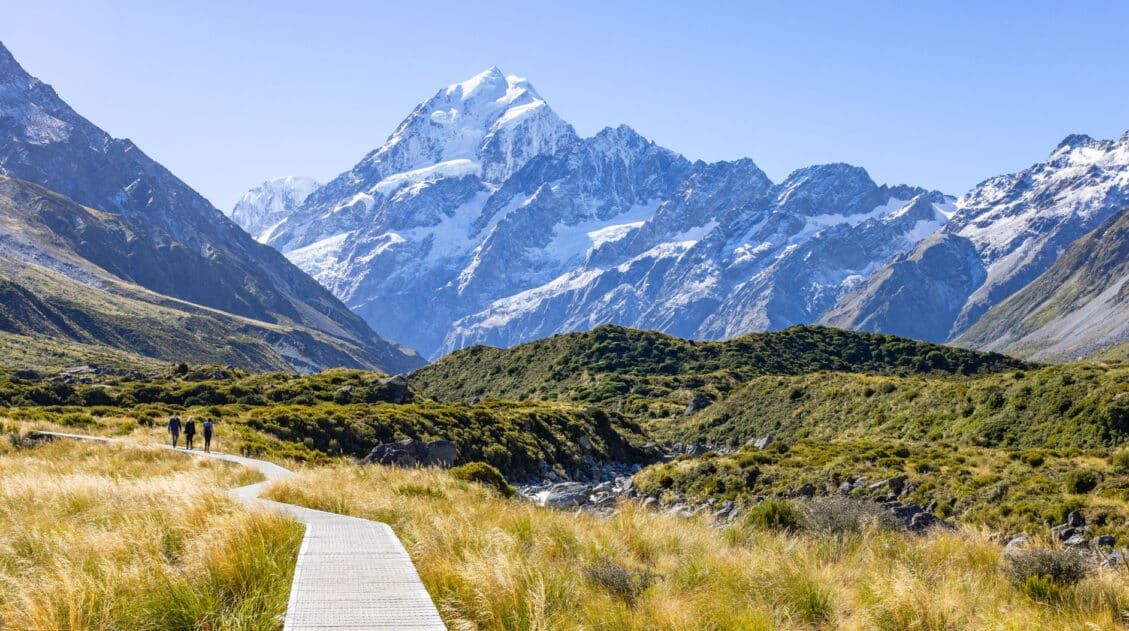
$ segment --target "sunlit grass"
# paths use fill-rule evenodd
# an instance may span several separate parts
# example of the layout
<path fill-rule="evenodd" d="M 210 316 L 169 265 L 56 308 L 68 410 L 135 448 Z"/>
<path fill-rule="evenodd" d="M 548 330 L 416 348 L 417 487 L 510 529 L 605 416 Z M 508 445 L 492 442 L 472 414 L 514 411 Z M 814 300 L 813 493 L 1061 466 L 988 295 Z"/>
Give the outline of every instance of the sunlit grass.
<path fill-rule="evenodd" d="M 389 522 L 403 540 L 446 621 L 454 629 L 727 629 L 823 628 L 850 629 L 1118 629 L 1121 611 L 1129 607 L 1129 593 L 1122 575 L 1103 569 L 1075 586 L 1064 588 L 1054 602 L 1041 602 L 1028 595 L 1001 570 L 1003 549 L 984 532 L 965 531 L 938 533 L 922 537 L 875 531 L 840 538 L 764 530 L 742 524 L 740 533 L 712 527 L 704 518 L 684 519 L 626 507 L 613 519 L 541 509 L 435 471 L 408 471 L 376 467 L 339 466 L 308 468 L 301 479 L 278 483 L 268 493 L 275 499 Z"/>
<path fill-rule="evenodd" d="M 225 489 L 255 481 L 259 475 L 237 466 L 163 451 L 61 440 L 30 449 L 14 449 L 4 439 L 0 445 L 0 629 L 278 629 L 285 609 L 296 553 L 303 533 L 301 525 L 273 514 L 246 512 L 224 497 Z"/>

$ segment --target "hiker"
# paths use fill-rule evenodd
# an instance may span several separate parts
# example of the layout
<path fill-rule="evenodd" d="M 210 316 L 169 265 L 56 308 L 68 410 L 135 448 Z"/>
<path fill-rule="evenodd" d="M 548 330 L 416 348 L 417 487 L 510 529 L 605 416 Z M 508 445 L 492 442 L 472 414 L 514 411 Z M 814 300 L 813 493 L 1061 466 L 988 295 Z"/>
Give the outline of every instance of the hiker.
<path fill-rule="evenodd" d="M 177 444 L 181 428 L 181 422 L 178 415 L 174 412 L 168 423 L 167 429 L 171 437 L 173 449 L 177 448 Z"/>
<path fill-rule="evenodd" d="M 194 417 L 188 417 L 184 430 L 186 441 L 186 447 L 189 451 L 193 449 L 193 440 L 196 433 L 196 425 Z"/>
<path fill-rule="evenodd" d="M 213 434 L 214 425 L 211 419 L 206 419 L 202 425 L 204 440 L 204 451 L 210 453 L 210 445 Z"/>

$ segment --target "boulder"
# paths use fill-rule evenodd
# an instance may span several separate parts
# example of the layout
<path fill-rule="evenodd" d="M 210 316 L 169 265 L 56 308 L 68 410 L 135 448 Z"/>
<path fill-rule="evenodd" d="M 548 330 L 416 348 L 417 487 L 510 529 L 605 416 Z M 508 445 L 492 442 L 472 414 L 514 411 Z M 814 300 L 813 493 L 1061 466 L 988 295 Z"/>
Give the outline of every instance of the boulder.
<path fill-rule="evenodd" d="M 1101 535 L 1095 539 L 1094 544 L 1100 547 L 1112 547 L 1116 545 L 1116 538 L 1111 535 Z"/>
<path fill-rule="evenodd" d="M 439 440 L 426 443 L 413 439 L 407 439 L 397 442 L 378 445 L 371 450 L 367 457 L 362 460 L 366 464 L 375 464 L 405 467 L 432 466 L 446 468 L 452 467 L 457 458 L 457 450 L 452 442 L 444 440 Z"/>
<path fill-rule="evenodd" d="M 457 459 L 457 450 L 455 446 L 451 441 L 445 440 L 437 440 L 426 443 L 426 457 L 424 462 L 426 466 L 445 468 L 449 468 L 453 466 Z"/>
<path fill-rule="evenodd" d="M 1051 528 L 1052 537 L 1056 540 L 1060 541 L 1064 541 L 1074 535 L 1077 529 L 1067 524 L 1060 524 Z"/>
<path fill-rule="evenodd" d="M 593 488 L 588 485 L 576 482 L 564 482 L 555 484 L 545 491 L 541 499 L 541 505 L 555 507 L 569 507 L 578 506 L 588 503 Z"/>
<path fill-rule="evenodd" d="M 695 393 L 691 398 L 684 411 L 684 415 L 689 416 L 709 406 L 711 401 L 708 397 L 701 393 Z"/>
<path fill-rule="evenodd" d="M 1086 522 L 1082 514 L 1078 511 L 1072 511 L 1067 515 L 1066 524 L 1071 527 L 1078 528 L 1086 525 Z"/>
<path fill-rule="evenodd" d="M 1004 548 L 1008 551 L 1013 551 L 1025 547 L 1028 542 L 1027 538 L 1023 535 L 1018 535 L 1011 538 Z"/>
<path fill-rule="evenodd" d="M 407 380 L 403 377 L 399 375 L 380 379 L 379 383 L 384 386 L 384 393 L 383 400 L 387 402 L 399 404 L 407 402 L 411 397 L 409 386 Z"/>
<path fill-rule="evenodd" d="M 1064 546 L 1076 548 L 1083 548 L 1088 546 L 1089 542 L 1085 536 L 1081 534 L 1075 534 L 1063 541 Z"/>
<path fill-rule="evenodd" d="M 769 446 L 773 442 L 774 438 L 774 434 L 767 434 L 767 435 L 753 442 L 752 446 L 759 450 L 763 450 Z"/>

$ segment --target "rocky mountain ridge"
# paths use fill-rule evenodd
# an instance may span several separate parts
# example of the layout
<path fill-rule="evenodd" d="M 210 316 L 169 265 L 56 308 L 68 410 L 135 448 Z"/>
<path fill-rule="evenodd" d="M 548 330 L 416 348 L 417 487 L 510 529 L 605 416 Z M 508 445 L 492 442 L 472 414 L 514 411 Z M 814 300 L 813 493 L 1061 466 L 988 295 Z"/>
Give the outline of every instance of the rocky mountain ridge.
<path fill-rule="evenodd" d="M 559 332 L 586 329 L 609 322 L 700 338 L 717 338 L 815 320 L 889 258 L 907 250 L 948 220 L 953 200 L 940 193 L 910 186 L 878 186 L 862 168 L 839 164 L 802 168 L 777 185 L 750 160 L 711 163 L 692 162 L 621 125 L 582 139 L 540 98 L 528 81 L 491 69 L 467 81 L 449 86 L 418 106 L 380 147 L 296 206 L 266 239 L 382 332 L 433 357 L 476 343 L 510 345 Z"/>

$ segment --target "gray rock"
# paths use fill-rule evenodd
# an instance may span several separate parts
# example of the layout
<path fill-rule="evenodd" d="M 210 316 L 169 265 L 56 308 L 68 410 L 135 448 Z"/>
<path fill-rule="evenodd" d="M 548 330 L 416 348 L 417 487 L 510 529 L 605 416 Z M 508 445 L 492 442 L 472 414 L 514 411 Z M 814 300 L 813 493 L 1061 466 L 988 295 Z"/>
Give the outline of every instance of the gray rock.
<path fill-rule="evenodd" d="M 449 468 L 453 466 L 457 459 L 457 450 L 455 446 L 451 441 L 443 440 L 437 440 L 426 443 L 426 455 L 425 462 L 426 466 L 445 468 Z"/>
<path fill-rule="evenodd" d="M 1074 535 L 1077 529 L 1067 524 L 1060 524 L 1051 528 L 1051 533 L 1053 538 L 1059 541 L 1064 541 Z"/>
<path fill-rule="evenodd" d="M 381 379 L 378 382 L 384 386 L 383 400 L 389 402 L 398 404 L 408 402 L 411 397 L 409 386 L 407 380 L 403 377 L 398 375 Z"/>
<path fill-rule="evenodd" d="M 1086 525 L 1086 522 L 1082 514 L 1078 511 L 1071 511 L 1067 517 L 1066 524 L 1071 527 L 1078 528 Z"/>
<path fill-rule="evenodd" d="M 771 433 L 755 441 L 753 444 L 754 447 L 759 450 L 763 450 L 769 446 L 774 440 L 774 435 Z"/>
<path fill-rule="evenodd" d="M 1022 535 L 1018 535 L 1011 538 L 1004 548 L 1008 551 L 1012 551 L 1023 547 L 1027 545 L 1028 541 L 1026 537 Z"/>
<path fill-rule="evenodd" d="M 564 482 L 555 484 L 546 491 L 541 501 L 542 506 L 561 507 L 567 507 L 580 506 L 588 503 L 592 491 L 591 487 L 585 484 L 576 482 Z"/>
<path fill-rule="evenodd" d="M 426 443 L 413 439 L 406 439 L 398 442 L 378 445 L 371 450 L 367 457 L 363 459 L 362 463 L 404 467 L 433 466 L 448 468 L 453 465 L 457 458 L 457 450 L 452 442 L 444 440 L 439 440 Z"/>
<path fill-rule="evenodd" d="M 840 493 L 845 495 L 850 493 L 853 489 L 853 488 L 850 482 L 844 481 L 839 485 L 838 489 Z"/>
<path fill-rule="evenodd" d="M 1063 541 L 1063 545 L 1068 547 L 1081 548 L 1087 547 L 1089 543 L 1088 539 L 1083 534 L 1075 534 Z"/>
<path fill-rule="evenodd" d="M 684 415 L 689 416 L 709 406 L 711 401 L 708 397 L 700 393 L 695 393 L 692 397 L 684 411 Z"/>

